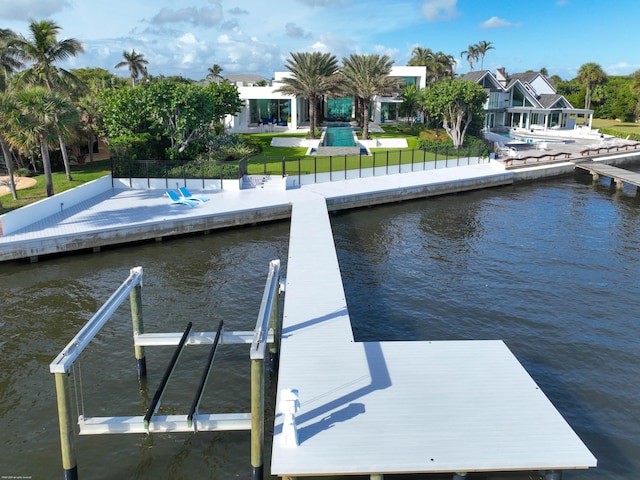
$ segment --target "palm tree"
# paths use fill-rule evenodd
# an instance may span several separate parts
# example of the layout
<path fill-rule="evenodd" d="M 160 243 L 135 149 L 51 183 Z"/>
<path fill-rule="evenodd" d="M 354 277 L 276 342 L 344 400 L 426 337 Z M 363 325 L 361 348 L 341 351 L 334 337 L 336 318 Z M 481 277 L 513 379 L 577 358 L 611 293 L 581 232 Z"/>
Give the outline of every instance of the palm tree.
<path fill-rule="evenodd" d="M 274 91 L 294 96 L 300 95 L 305 97 L 309 103 L 310 138 L 315 139 L 315 131 L 317 123 L 317 105 L 322 97 L 335 92 L 337 88 L 336 77 L 338 70 L 338 63 L 336 57 L 328 53 L 312 52 L 291 53 L 291 58 L 287 60 L 285 67 L 291 72 L 291 76 L 285 77 L 281 79 L 282 86 Z"/>
<path fill-rule="evenodd" d="M 54 195 L 49 149 L 49 143 L 60 131 L 59 117 L 69 110 L 69 105 L 66 99 L 54 91 L 50 91 L 43 87 L 37 86 L 16 91 L 13 97 L 10 111 L 8 140 L 14 147 L 27 151 L 34 145 L 39 145 L 43 166 L 47 196 Z"/>
<path fill-rule="evenodd" d="M 369 119 L 369 104 L 375 95 L 392 95 L 400 90 L 400 84 L 398 79 L 389 76 L 394 62 L 386 55 L 381 56 L 376 54 L 370 55 L 351 54 L 348 58 L 343 58 L 343 66 L 341 73 L 344 91 L 352 94 L 358 98 L 363 108 L 363 122 L 362 139 L 369 139 L 368 125 Z"/>
<path fill-rule="evenodd" d="M 434 55 L 433 51 L 429 48 L 424 48 L 417 45 L 411 52 L 412 56 L 408 63 L 409 66 L 428 66 L 432 60 Z"/>
<path fill-rule="evenodd" d="M 489 50 L 494 49 L 493 44 L 492 42 L 482 40 L 484 41 L 481 41 L 477 44 L 475 46 L 477 52 L 477 56 L 480 58 L 481 62 L 481 70 L 483 70 L 483 66 L 484 58 L 486 54 Z"/>
<path fill-rule="evenodd" d="M 408 63 L 409 66 L 425 66 L 427 71 L 427 84 L 432 85 L 447 77 L 453 77 L 453 73 L 455 62 L 454 57 L 441 52 L 434 52 L 430 49 L 417 46 L 412 51 L 412 56 Z"/>
<path fill-rule="evenodd" d="M 597 85 L 604 83 L 607 79 L 607 76 L 604 72 L 599 64 L 591 62 L 582 65 L 579 69 L 577 77 L 577 80 L 584 85 L 586 90 L 585 99 L 585 109 L 589 109 L 590 107 L 593 88 Z"/>
<path fill-rule="evenodd" d="M 133 48 L 131 52 L 123 51 L 123 56 L 125 60 L 118 63 L 114 68 L 120 68 L 125 66 L 129 69 L 132 82 L 132 86 L 135 86 L 137 78 L 141 75 L 146 78 L 147 74 L 147 70 L 146 66 L 149 62 L 145 59 L 143 54 L 137 53 Z"/>
<path fill-rule="evenodd" d="M 473 70 L 474 64 L 478 59 L 479 55 L 478 48 L 477 50 L 477 45 L 469 45 L 467 50 L 461 52 L 460 54 L 461 58 L 466 57 L 470 70 Z"/>
<path fill-rule="evenodd" d="M 21 74 L 22 78 L 34 83 L 44 84 L 49 92 L 53 92 L 54 88 L 63 90 L 70 84 L 78 84 L 79 82 L 72 73 L 64 69 L 54 66 L 54 63 L 76 56 L 83 52 L 83 46 L 79 41 L 73 38 L 58 41 L 57 35 L 61 28 L 54 22 L 49 20 L 33 21 L 29 24 L 30 38 L 19 36 L 16 41 L 16 46 L 19 58 L 34 65 Z M 67 180 L 71 181 L 71 175 L 69 161 L 64 140 L 60 132 L 60 125 L 57 125 L 59 143 L 65 168 Z M 54 118 L 58 115 L 54 113 Z"/>
<path fill-rule="evenodd" d="M 213 66 L 208 68 L 208 73 L 206 78 L 207 78 L 213 81 L 222 78 L 221 75 L 223 69 L 220 65 L 216 64 L 213 64 Z"/>
<path fill-rule="evenodd" d="M 7 103 L 8 97 L 9 80 L 14 72 L 24 66 L 18 58 L 18 53 L 16 45 L 17 36 L 14 32 L 8 29 L 0 29 L 0 145 L 5 162 L 9 179 L 9 184 L 13 199 L 17 199 L 17 193 L 14 179 L 12 155 L 11 149 L 5 137 L 3 130 L 5 130 L 8 120 L 6 115 L 9 111 Z"/>

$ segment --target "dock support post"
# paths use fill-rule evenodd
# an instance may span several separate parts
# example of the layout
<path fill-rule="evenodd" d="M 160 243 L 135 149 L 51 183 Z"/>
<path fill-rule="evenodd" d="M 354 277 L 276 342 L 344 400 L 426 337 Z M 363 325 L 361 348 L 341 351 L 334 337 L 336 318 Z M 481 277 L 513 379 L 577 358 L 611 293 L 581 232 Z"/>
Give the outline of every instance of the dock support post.
<path fill-rule="evenodd" d="M 263 480 L 263 473 L 264 465 L 263 454 L 264 432 L 264 411 L 265 383 L 264 379 L 265 371 L 265 363 L 263 359 L 251 359 L 251 448 L 252 480 Z"/>
<path fill-rule="evenodd" d="M 140 283 L 133 288 L 130 293 L 131 317 L 132 317 L 133 331 L 134 336 L 144 333 L 142 309 L 142 297 L 141 293 L 142 287 Z M 145 379 L 147 375 L 145 351 L 143 346 L 134 346 L 134 351 L 137 364 L 137 371 L 139 380 Z"/>
<path fill-rule="evenodd" d="M 370 476 L 370 480 L 384 480 L 384 475 L 382 474 L 371 474 Z"/>
<path fill-rule="evenodd" d="M 467 475 L 467 472 L 458 472 L 453 475 L 453 480 L 465 480 Z"/>
<path fill-rule="evenodd" d="M 560 470 L 548 470 L 550 471 L 545 471 L 544 476 L 544 480 L 561 480 L 562 478 L 562 471 Z"/>
<path fill-rule="evenodd" d="M 64 473 L 64 480 L 78 480 L 77 463 L 73 425 L 71 418 L 72 413 L 71 400 L 69 393 L 69 373 L 54 373 L 55 380 L 59 422 L 62 462 Z"/>

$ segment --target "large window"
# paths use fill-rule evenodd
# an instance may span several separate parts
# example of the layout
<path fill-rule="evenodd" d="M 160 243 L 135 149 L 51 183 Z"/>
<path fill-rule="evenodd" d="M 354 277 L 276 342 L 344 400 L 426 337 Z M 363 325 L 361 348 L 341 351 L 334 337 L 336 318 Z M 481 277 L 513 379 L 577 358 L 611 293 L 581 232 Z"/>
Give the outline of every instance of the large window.
<path fill-rule="evenodd" d="M 381 118 L 383 121 L 390 120 L 397 120 L 397 109 L 398 103 L 381 103 Z"/>
<path fill-rule="evenodd" d="M 327 104 L 327 119 L 330 121 L 351 121 L 352 108 L 353 102 L 352 97 L 344 97 L 340 98 L 328 99 Z"/>
<path fill-rule="evenodd" d="M 288 122 L 291 114 L 291 99 L 249 99 L 250 123 L 258 123 L 267 121 Z"/>

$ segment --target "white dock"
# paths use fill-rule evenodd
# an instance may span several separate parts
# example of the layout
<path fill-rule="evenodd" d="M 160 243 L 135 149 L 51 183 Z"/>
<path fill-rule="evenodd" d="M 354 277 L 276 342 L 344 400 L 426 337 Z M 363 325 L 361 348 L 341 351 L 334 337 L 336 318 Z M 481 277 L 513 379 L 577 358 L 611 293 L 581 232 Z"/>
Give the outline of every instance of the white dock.
<path fill-rule="evenodd" d="M 502 341 L 402 342 L 355 342 L 327 211 L 511 184 L 514 174 L 491 164 L 332 182 L 288 190 L 222 191 L 208 192 L 212 201 L 195 208 L 168 207 L 163 189 L 113 189 L 75 205 L 54 204 L 54 214 L 0 237 L 0 261 L 85 249 L 108 245 L 267 221 L 292 216 L 287 273 L 278 389 L 298 389 L 302 407 L 297 416 L 300 446 L 286 449 L 280 446 L 282 416 L 275 419 L 271 473 L 278 476 L 369 475 L 396 473 L 585 469 L 596 465 L 596 460 Z M 86 419 L 84 429 L 115 429 L 109 419 Z M 147 337 L 140 340 L 156 344 L 176 339 Z M 139 429 L 139 419 L 133 417 L 126 431 Z M 156 426 L 162 430 L 175 422 L 169 417 Z M 219 419 L 212 419 L 205 427 L 215 429 Z"/>
<path fill-rule="evenodd" d="M 271 473 L 278 476 L 369 475 L 412 473 L 585 469 L 596 465 L 596 460 L 502 341 L 376 342 L 359 343 L 354 341 L 326 206 L 323 198 L 309 194 L 293 203 L 278 389 L 298 389 L 301 407 L 297 415 L 299 447 L 281 447 L 282 415 L 277 416 L 275 422 Z"/>

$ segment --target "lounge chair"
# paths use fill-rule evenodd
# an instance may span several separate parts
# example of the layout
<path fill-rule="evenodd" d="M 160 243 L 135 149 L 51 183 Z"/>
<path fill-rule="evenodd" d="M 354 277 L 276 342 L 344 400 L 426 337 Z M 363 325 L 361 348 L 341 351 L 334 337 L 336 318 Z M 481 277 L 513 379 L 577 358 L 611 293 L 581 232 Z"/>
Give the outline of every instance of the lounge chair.
<path fill-rule="evenodd" d="M 209 198 L 195 195 L 192 195 L 190 191 L 185 187 L 179 187 L 178 190 L 183 199 L 185 199 L 202 203 L 209 201 Z"/>
<path fill-rule="evenodd" d="M 199 204 L 198 201 L 186 199 L 182 197 L 176 192 L 172 190 L 167 190 L 167 194 L 170 199 L 170 205 L 178 204 L 187 205 L 193 207 Z"/>

